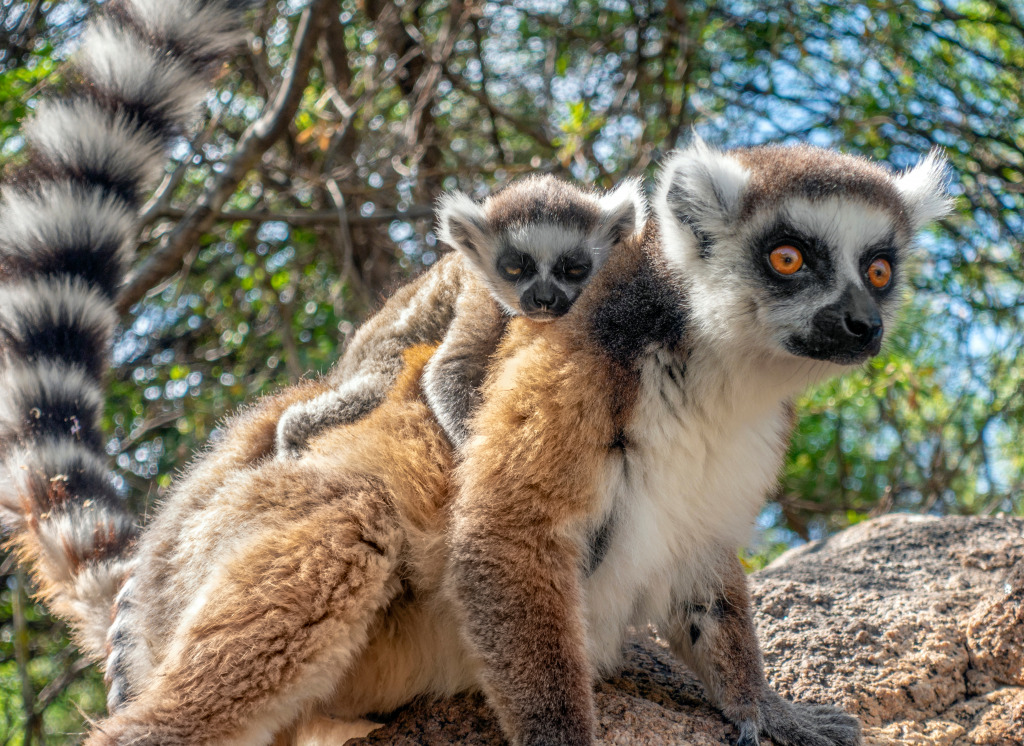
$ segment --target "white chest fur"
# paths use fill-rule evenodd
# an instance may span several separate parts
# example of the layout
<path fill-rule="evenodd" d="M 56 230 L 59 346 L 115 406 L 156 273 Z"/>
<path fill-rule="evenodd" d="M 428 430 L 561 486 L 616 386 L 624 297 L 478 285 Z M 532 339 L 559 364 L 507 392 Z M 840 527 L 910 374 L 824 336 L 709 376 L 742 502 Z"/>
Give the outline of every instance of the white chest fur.
<path fill-rule="evenodd" d="M 748 539 L 755 519 L 781 468 L 789 424 L 783 400 L 731 383 L 735 376 L 723 375 L 720 361 L 683 361 L 665 352 L 650 355 L 642 370 L 640 397 L 626 432 L 626 451 L 611 450 L 605 468 L 603 496 L 609 528 L 609 548 L 601 564 L 585 583 L 586 611 L 592 659 L 601 670 L 616 665 L 626 625 L 663 620 L 673 596 L 702 602 L 717 584 L 716 547 L 741 547 Z"/>

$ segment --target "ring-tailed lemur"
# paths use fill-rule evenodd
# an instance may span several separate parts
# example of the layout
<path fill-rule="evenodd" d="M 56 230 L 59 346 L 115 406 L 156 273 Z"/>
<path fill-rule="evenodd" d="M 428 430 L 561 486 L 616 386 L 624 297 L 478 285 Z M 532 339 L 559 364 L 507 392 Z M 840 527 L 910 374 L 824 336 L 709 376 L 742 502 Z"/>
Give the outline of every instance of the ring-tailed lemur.
<path fill-rule="evenodd" d="M 847 746 L 860 742 L 858 722 L 832 707 L 787 703 L 765 683 L 744 577 L 735 555 L 781 467 L 792 419 L 791 399 L 809 382 L 845 370 L 876 353 L 899 300 L 903 259 L 918 228 L 947 209 L 941 160 L 934 156 L 906 174 L 894 175 L 865 160 L 807 147 L 715 151 L 698 142 L 672 159 L 664 170 L 656 210 L 641 239 L 619 246 L 567 314 L 547 324 L 515 317 L 494 356 L 457 470 L 452 448 L 422 397 L 419 378 L 433 348 L 406 350 L 404 371 L 382 405 L 353 424 L 324 431 L 300 459 L 239 459 L 263 447 L 281 406 L 323 390 L 314 384 L 265 402 L 231 428 L 214 451 L 178 487 L 140 541 L 136 603 L 116 621 L 145 644 L 132 660 L 136 696 L 95 731 L 89 744 L 261 744 L 319 714 L 351 720 L 394 709 L 420 695 L 443 695 L 482 686 L 513 744 L 589 744 L 594 731 L 592 676 L 616 665 L 627 624 L 654 620 L 749 746 L 764 732 L 780 744 Z"/>
<path fill-rule="evenodd" d="M 859 744 L 857 720 L 833 708 L 789 703 L 766 684 L 745 580 L 736 555 L 782 468 L 793 418 L 791 401 L 807 384 L 841 372 L 877 354 L 900 301 L 904 258 L 918 228 L 948 211 L 943 159 L 935 153 L 907 173 L 895 176 L 868 161 L 809 147 L 758 147 L 721 153 L 698 141 L 669 160 L 661 177 L 652 220 L 643 240 L 618 251 L 564 319 L 541 330 L 510 323 L 496 375 L 488 379 L 459 472 L 460 490 L 452 510 L 450 579 L 470 649 L 483 664 L 482 684 L 513 743 L 590 744 L 595 725 L 591 676 L 616 664 L 627 625 L 653 621 L 702 681 L 711 699 L 739 729 L 741 746 L 753 746 L 764 733 L 778 744 Z"/>
<path fill-rule="evenodd" d="M 526 177 L 505 187 L 479 204 L 457 191 L 444 196 L 438 203 L 439 238 L 462 255 L 449 255 L 418 279 L 399 290 L 383 309 L 364 324 L 328 378 L 331 390 L 310 401 L 295 404 L 284 413 L 278 427 L 278 452 L 297 458 L 312 437 L 326 429 L 354 421 L 379 405 L 401 372 L 403 351 L 416 344 L 441 344 L 424 372 L 423 393 L 452 443 L 458 447 L 466 438 L 465 423 L 478 402 L 478 388 L 509 316 L 522 315 L 541 322 L 562 316 L 607 258 L 610 248 L 642 229 L 647 207 L 638 182 L 628 179 L 607 195 L 593 194 L 560 179 L 547 175 Z"/>
<path fill-rule="evenodd" d="M 0 194 L 0 517 L 13 534 L 12 542 L 21 558 L 31 561 L 40 593 L 53 610 L 71 622 L 79 647 L 94 660 L 104 656 L 113 598 L 130 568 L 129 551 L 136 538 L 135 518 L 126 511 L 109 475 L 100 423 L 108 349 L 117 318 L 113 302 L 137 241 L 137 213 L 143 194 L 164 168 L 166 147 L 191 124 L 218 64 L 240 41 L 244 11 L 255 3 L 246 0 L 111 0 L 88 26 L 79 52 L 72 58 L 67 91 L 43 101 L 24 127 L 29 160 L 5 179 Z"/>

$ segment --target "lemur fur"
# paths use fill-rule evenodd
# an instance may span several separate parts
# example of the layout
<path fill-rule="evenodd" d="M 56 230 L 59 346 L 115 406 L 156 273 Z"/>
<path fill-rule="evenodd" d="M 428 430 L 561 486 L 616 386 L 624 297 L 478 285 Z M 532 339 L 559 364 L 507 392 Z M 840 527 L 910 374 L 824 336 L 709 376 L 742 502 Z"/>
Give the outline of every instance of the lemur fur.
<path fill-rule="evenodd" d="M 299 739 L 322 716 L 354 720 L 393 710 L 419 696 L 443 696 L 482 686 L 512 744 L 590 744 L 594 733 L 592 677 L 616 666 L 627 625 L 654 621 L 749 746 L 765 733 L 780 745 L 845 746 L 861 742 L 856 720 L 826 705 L 793 704 L 778 697 L 765 683 L 745 579 L 735 556 L 781 467 L 792 422 L 791 399 L 808 383 L 842 371 L 875 355 L 898 304 L 902 262 L 917 229 L 947 209 L 940 158 L 931 157 L 906 174 L 894 175 L 868 161 L 807 147 L 746 149 L 722 153 L 697 142 L 666 164 L 652 220 L 641 237 L 619 246 L 567 314 L 549 323 L 514 317 L 492 361 L 459 463 L 421 393 L 421 376 L 432 348 L 409 348 L 400 378 L 379 407 L 354 423 L 323 431 L 300 459 L 261 459 L 280 409 L 324 390 L 316 383 L 265 401 L 241 418 L 177 488 L 140 541 L 136 604 L 119 610 L 116 625 L 134 638 L 131 700 L 89 736 L 94 744 L 267 744 L 276 734 Z M 801 252 L 804 268 L 785 275 L 772 263 L 779 248 Z M 890 282 L 872 287 L 881 258 L 891 267 Z"/>
<path fill-rule="evenodd" d="M 439 238 L 462 255 L 445 257 L 427 273 L 397 292 L 381 311 L 363 325 L 330 375 L 331 390 L 311 401 L 295 405 L 285 412 L 278 427 L 279 452 L 297 458 L 313 436 L 328 428 L 357 420 L 380 404 L 400 372 L 403 351 L 412 345 L 441 343 L 424 372 L 423 390 L 432 410 L 453 444 L 460 445 L 466 438 L 466 422 L 477 405 L 479 386 L 509 316 L 522 315 L 538 320 L 550 320 L 566 313 L 582 289 L 606 260 L 611 247 L 640 230 L 646 217 L 646 204 L 638 182 L 629 179 L 605 196 L 589 192 L 550 175 L 526 177 L 498 191 L 479 204 L 459 192 L 445 195 L 438 204 Z"/>
<path fill-rule="evenodd" d="M 81 47 L 68 64 L 66 90 L 43 101 L 23 129 L 28 149 L 27 164 L 10 172 L 0 187 L 0 449 L 0 517 L 20 558 L 30 563 L 39 594 L 57 614 L 70 621 L 77 644 L 88 657 L 101 659 L 106 650 L 114 597 L 131 567 L 130 551 L 138 535 L 134 517 L 127 512 L 109 474 L 100 423 L 109 342 L 118 319 L 113 302 L 133 253 L 141 198 L 163 170 L 168 145 L 191 125 L 220 61 L 241 42 L 244 11 L 253 4 L 243 0 L 109 0 L 84 33 Z"/>

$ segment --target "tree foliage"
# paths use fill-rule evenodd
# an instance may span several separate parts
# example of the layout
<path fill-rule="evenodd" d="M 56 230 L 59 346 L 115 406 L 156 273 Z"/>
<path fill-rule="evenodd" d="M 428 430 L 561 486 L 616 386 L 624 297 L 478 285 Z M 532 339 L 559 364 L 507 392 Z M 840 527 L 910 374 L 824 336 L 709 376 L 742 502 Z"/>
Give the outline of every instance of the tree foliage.
<path fill-rule="evenodd" d="M 886 509 L 965 513 L 1024 512 L 1024 455 L 1018 445 L 1024 422 L 1024 277 L 1020 244 L 1024 225 L 1024 11 L 1015 0 L 818 1 L 654 0 L 389 1 L 385 0 L 284 0 L 255 13 L 249 44 L 226 69 L 208 103 L 209 117 L 175 151 L 164 180 L 144 210 L 138 266 L 121 294 L 124 328 L 116 343 L 107 412 L 109 449 L 127 498 L 144 516 L 225 415 L 247 400 L 330 365 L 354 327 L 393 285 L 438 259 L 430 208 L 443 189 L 460 188 L 478 196 L 521 173 L 544 170 L 607 188 L 626 175 L 652 175 L 663 156 L 695 131 L 722 146 L 807 140 L 907 167 L 937 144 L 953 163 L 957 212 L 923 239 L 903 324 L 883 354 L 863 369 L 806 394 L 780 492 L 762 515 L 760 539 L 751 549 L 755 564 L 796 539 L 819 536 Z M 75 742 L 83 713 L 98 713 L 103 701 L 98 675 L 66 648 L 62 628 L 27 600 L 12 561 L 0 569 L 0 743 Z M 58 79 L 90 3 L 73 1 L 0 0 L 0 158 L 17 161 L 23 147 L 16 130 L 42 84 Z M 296 39 L 301 14 L 309 14 L 310 32 Z"/>

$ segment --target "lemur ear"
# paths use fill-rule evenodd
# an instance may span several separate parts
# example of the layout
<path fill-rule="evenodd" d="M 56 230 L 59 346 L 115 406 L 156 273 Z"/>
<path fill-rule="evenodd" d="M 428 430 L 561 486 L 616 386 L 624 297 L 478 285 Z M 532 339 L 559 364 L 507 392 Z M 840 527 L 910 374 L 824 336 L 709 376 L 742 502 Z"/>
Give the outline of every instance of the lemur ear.
<path fill-rule="evenodd" d="M 662 220 L 672 218 L 691 228 L 712 228 L 728 222 L 737 217 L 743 195 L 750 178 L 750 172 L 734 158 L 708 145 L 695 135 L 690 145 L 672 155 L 664 167 L 659 182 L 655 206 Z"/>
<path fill-rule="evenodd" d="M 896 177 L 894 182 L 905 203 L 912 228 L 915 232 L 928 223 L 944 216 L 950 212 L 953 202 L 948 190 L 949 174 L 948 162 L 940 149 L 934 148 L 921 162 Z"/>
<path fill-rule="evenodd" d="M 598 199 L 601 215 L 596 240 L 600 243 L 612 246 L 641 232 L 647 217 L 647 203 L 643 192 L 642 183 L 639 179 L 626 179 L 613 190 Z"/>
<path fill-rule="evenodd" d="M 461 252 L 476 263 L 483 262 L 490 243 L 490 233 L 483 208 L 462 192 L 455 191 L 444 194 L 438 201 L 437 209 L 438 223 L 437 235 L 442 242 Z"/>

